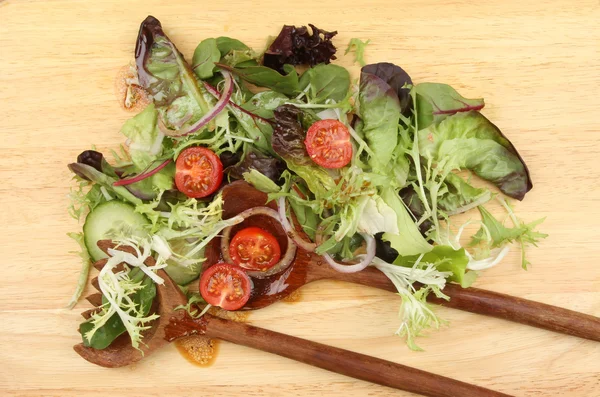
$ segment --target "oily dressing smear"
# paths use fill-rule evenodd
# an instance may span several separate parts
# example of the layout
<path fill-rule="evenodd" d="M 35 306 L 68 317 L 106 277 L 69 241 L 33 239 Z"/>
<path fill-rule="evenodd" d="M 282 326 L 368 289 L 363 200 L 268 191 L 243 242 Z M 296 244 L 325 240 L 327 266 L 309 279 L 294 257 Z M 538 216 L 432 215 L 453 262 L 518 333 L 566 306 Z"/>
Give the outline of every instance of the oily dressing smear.
<path fill-rule="evenodd" d="M 175 340 L 175 345 L 180 353 L 186 360 L 195 365 L 202 367 L 210 367 L 215 361 L 218 354 L 219 342 L 218 340 L 199 335 L 194 335 Z M 217 307 L 213 307 L 208 312 L 214 316 L 238 322 L 246 322 L 250 312 L 230 311 L 226 311 Z"/>
<path fill-rule="evenodd" d="M 136 69 L 134 65 L 127 65 L 120 68 L 115 79 L 115 94 L 122 109 L 131 112 L 140 112 L 153 101 L 146 92 L 139 84 Z"/>

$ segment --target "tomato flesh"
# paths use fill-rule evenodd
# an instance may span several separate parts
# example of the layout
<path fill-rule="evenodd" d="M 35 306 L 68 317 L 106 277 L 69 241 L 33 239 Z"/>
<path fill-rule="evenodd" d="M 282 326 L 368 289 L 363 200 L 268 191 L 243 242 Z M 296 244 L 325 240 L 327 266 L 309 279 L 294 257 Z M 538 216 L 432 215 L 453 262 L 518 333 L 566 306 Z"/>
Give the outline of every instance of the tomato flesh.
<path fill-rule="evenodd" d="M 226 310 L 237 310 L 244 306 L 249 299 L 252 287 L 250 279 L 246 273 L 239 267 L 225 263 L 219 263 L 212 266 L 203 272 L 200 281 L 200 292 L 205 301 L 211 305 L 220 307 Z"/>
<path fill-rule="evenodd" d="M 203 147 L 190 147 L 181 152 L 178 157 L 176 163 L 176 168 L 175 181 L 177 189 L 189 197 L 194 198 L 200 198 L 205 197 L 215 192 L 219 187 L 222 181 L 223 175 L 223 166 L 218 156 L 212 151 Z"/>
<path fill-rule="evenodd" d="M 270 233 L 258 227 L 248 227 L 238 232 L 230 242 L 229 250 L 232 261 L 237 265 L 245 269 L 255 271 L 265 271 L 269 269 L 279 262 L 281 255 L 281 250 L 277 239 Z"/>
<path fill-rule="evenodd" d="M 343 123 L 337 120 L 327 119 L 318 121 L 311 125 L 308 131 L 304 142 L 308 153 L 311 159 L 320 166 L 327 168 L 340 168 L 345 166 L 350 162 L 352 155 L 352 147 L 349 130 Z"/>

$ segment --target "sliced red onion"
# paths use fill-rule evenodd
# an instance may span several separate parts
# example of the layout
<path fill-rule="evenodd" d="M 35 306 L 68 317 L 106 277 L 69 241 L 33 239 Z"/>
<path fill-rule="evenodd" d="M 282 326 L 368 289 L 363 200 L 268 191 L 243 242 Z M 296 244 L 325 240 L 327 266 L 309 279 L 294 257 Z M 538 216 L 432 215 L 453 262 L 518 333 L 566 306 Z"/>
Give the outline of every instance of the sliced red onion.
<path fill-rule="evenodd" d="M 113 183 L 114 186 L 120 186 L 132 184 L 140 181 L 152 176 L 157 173 L 169 164 L 173 160 L 168 159 L 155 168 L 149 171 L 141 173 L 133 177 L 129 178 L 121 179 Z"/>
<path fill-rule="evenodd" d="M 303 239 L 296 230 L 294 226 L 292 226 L 287 217 L 286 210 L 285 198 L 281 196 L 278 200 L 278 205 L 279 219 L 282 225 L 288 236 L 293 239 L 294 243 L 298 246 L 307 251 L 312 252 L 316 249 L 316 244 Z"/>
<path fill-rule="evenodd" d="M 174 137 L 180 137 L 192 134 L 198 131 L 205 126 L 225 108 L 231 98 L 233 91 L 233 78 L 230 72 L 225 70 L 221 70 L 225 80 L 224 89 L 214 107 L 205 114 L 196 122 L 183 131 L 182 130 L 176 131 L 168 130 L 164 124 L 161 126 L 162 122 L 159 117 L 158 127 L 167 135 Z"/>
<path fill-rule="evenodd" d="M 249 276 L 261 279 L 278 273 L 289 267 L 294 259 L 296 251 L 296 246 L 290 237 L 288 235 L 287 250 L 279 262 L 269 269 L 265 271 L 245 271 Z M 278 212 L 268 207 L 253 207 L 238 214 L 237 216 L 245 219 L 255 215 L 265 215 L 274 218 L 281 223 Z M 230 238 L 232 227 L 233 226 L 223 229 L 221 240 L 221 251 L 223 258 L 226 263 L 233 263 L 229 250 Z"/>
<path fill-rule="evenodd" d="M 366 248 L 367 253 L 364 255 L 359 263 L 352 265 L 347 265 L 341 264 L 337 262 L 327 253 L 322 255 L 326 262 L 334 269 L 339 272 L 344 273 L 353 273 L 361 271 L 367 267 L 371 262 L 375 256 L 376 252 L 376 248 L 375 239 L 371 235 L 364 233 L 360 233 L 367 245 Z"/>
<path fill-rule="evenodd" d="M 252 117 L 252 118 L 260 120 L 266 123 L 271 124 L 273 123 L 273 121 L 262 117 L 255 114 L 245 109 L 230 99 L 229 104 L 244 113 Z M 203 82 L 204 85 L 208 92 L 214 96 L 214 97 L 219 98 L 219 91 L 214 87 L 208 83 L 207 82 Z"/>

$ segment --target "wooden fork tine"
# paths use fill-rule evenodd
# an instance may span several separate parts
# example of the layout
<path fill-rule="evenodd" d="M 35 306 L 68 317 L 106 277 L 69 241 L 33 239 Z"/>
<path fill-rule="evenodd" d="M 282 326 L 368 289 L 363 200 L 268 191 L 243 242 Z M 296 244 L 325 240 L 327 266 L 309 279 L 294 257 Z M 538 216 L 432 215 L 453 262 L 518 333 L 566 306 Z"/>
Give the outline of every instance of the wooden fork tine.
<path fill-rule="evenodd" d="M 86 297 L 86 298 L 92 305 L 97 307 L 102 305 L 102 294 L 100 293 L 95 293 Z"/>
<path fill-rule="evenodd" d="M 101 309 L 97 307 L 94 308 L 90 309 L 89 309 L 82 312 L 81 314 L 86 320 L 89 319 L 92 315 L 93 314 L 100 311 Z"/>
<path fill-rule="evenodd" d="M 97 261 L 92 265 L 99 271 L 104 267 L 107 262 L 107 259 L 102 259 L 98 261 Z"/>

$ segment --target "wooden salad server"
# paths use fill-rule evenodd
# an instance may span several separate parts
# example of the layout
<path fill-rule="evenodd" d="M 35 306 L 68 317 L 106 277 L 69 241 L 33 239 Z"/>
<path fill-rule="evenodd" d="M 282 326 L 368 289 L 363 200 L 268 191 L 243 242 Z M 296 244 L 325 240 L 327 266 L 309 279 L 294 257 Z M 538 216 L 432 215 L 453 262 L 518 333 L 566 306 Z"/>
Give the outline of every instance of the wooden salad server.
<path fill-rule="evenodd" d="M 430 302 L 457 309 L 499 318 L 600 342 L 600 318 L 566 309 L 479 288 L 463 288 L 459 285 L 448 283 L 442 291 L 450 297 L 449 301 L 437 298 L 431 293 L 428 298 Z M 297 247 L 295 262 L 284 272 L 265 279 L 253 279 L 254 287 L 250 299 L 244 308 L 249 310 L 265 307 L 287 296 L 307 283 L 324 279 L 337 280 L 360 284 L 394 292 L 397 290 L 391 281 L 381 272 L 375 268 L 369 267 L 357 273 L 340 273 L 330 267 L 320 256 Z M 222 191 L 224 203 L 223 208 L 223 218 L 228 219 L 249 208 L 266 205 L 277 209 L 275 202 L 266 203 L 268 196 L 242 181 L 237 181 L 224 187 Z M 247 219 L 241 224 L 234 227 L 232 235 L 239 229 L 249 226 L 263 227 L 277 237 L 283 252 L 287 245 L 287 236 L 279 223 L 264 215 L 257 215 Z M 205 267 L 220 260 L 220 238 L 216 238 L 207 246 Z"/>
<path fill-rule="evenodd" d="M 442 397 L 500 397 L 509 395 L 421 370 L 384 360 L 241 323 L 220 318 L 207 314 L 198 319 L 192 319 L 185 310 L 175 311 L 175 307 L 187 304 L 187 299 L 180 289 L 162 269 L 156 273 L 164 280 L 164 285 L 157 285 L 157 295 L 154 302 L 155 310 L 160 316 L 144 334 L 141 352 L 133 348 L 126 333 L 117 338 L 107 349 L 99 350 L 79 344 L 74 346 L 74 350 L 89 362 L 105 367 L 122 367 L 138 361 L 175 339 L 191 335 L 202 335 L 223 340 L 275 354 L 334 372 L 370 382 L 427 396 Z M 95 294 L 87 298 L 95 306 L 101 305 L 101 294 Z M 105 251 L 113 246 L 110 241 L 101 241 L 98 245 Z M 107 260 L 96 262 L 95 267 L 101 269 Z M 149 266 L 154 265 L 154 259 L 150 257 L 145 263 Z M 82 313 L 87 319 L 95 308 Z M 93 280 L 92 284 L 97 287 L 97 280 Z M 133 250 L 126 250 L 133 254 Z"/>

